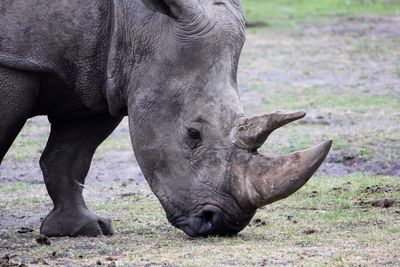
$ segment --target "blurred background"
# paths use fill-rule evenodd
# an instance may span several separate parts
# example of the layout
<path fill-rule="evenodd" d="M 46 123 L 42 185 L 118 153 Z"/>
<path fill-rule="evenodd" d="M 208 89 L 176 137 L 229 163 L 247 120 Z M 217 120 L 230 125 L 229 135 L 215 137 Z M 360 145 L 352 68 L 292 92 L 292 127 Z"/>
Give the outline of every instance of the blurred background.
<path fill-rule="evenodd" d="M 241 62 L 240 81 L 243 92 L 243 101 L 248 112 L 256 113 L 274 110 L 305 110 L 309 115 L 295 127 L 280 130 L 265 148 L 265 151 L 285 152 L 311 145 L 326 136 L 334 139 L 334 151 L 331 155 L 325 170 L 328 175 L 338 176 L 354 171 L 362 171 L 400 176 L 400 129 L 396 121 L 400 121 L 400 19 L 398 15 L 400 11 L 400 1 L 372 0 L 277 1 L 249 0 L 243 2 L 249 29 L 248 39 Z"/>
<path fill-rule="evenodd" d="M 42 117 L 29 120 L 0 167 L 0 247 L 12 255 L 16 261 L 34 262 L 42 260 L 51 264 L 95 264 L 97 260 L 128 264 L 133 262 L 146 266 L 205 266 L 330 265 L 399 265 L 400 225 L 400 0 L 243 0 L 243 7 L 247 22 L 247 39 L 241 58 L 238 77 L 241 97 L 246 113 L 252 115 L 276 111 L 307 111 L 307 118 L 275 131 L 261 150 L 265 153 L 276 155 L 306 148 L 328 139 L 335 140 L 332 151 L 316 176 L 299 192 L 287 199 L 260 210 L 249 227 L 236 238 L 191 240 L 168 224 L 159 204 L 148 188 L 134 158 L 129 138 L 126 120 L 98 150 L 88 177 L 85 192 L 88 205 L 98 213 L 114 218 L 118 235 L 108 239 L 99 238 L 89 242 L 85 239 L 55 239 L 51 248 L 37 247 L 31 236 L 37 234 L 41 219 L 51 208 L 51 203 L 46 193 L 38 161 L 46 142 L 49 130 L 47 119 Z M 22 235 L 16 232 L 22 225 L 34 229 L 32 234 Z"/>

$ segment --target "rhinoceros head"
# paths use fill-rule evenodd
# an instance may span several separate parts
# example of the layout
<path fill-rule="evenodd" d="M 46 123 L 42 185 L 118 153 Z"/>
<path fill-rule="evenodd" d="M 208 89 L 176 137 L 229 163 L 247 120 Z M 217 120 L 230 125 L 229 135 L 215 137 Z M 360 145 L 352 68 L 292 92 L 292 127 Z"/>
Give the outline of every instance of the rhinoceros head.
<path fill-rule="evenodd" d="M 257 208 L 288 196 L 304 185 L 322 163 L 330 148 L 332 142 L 326 142 L 311 149 L 274 158 L 265 156 L 257 152 L 272 131 L 292 121 L 302 118 L 306 114 L 302 112 L 288 114 L 276 113 L 250 118 L 244 116 L 237 89 L 236 75 L 239 57 L 244 41 L 244 21 L 239 0 L 141 0 L 147 7 L 156 12 L 154 16 L 163 21 L 162 29 L 154 29 L 159 40 L 150 65 L 146 66 L 137 89 L 129 98 L 128 105 L 132 142 L 138 162 L 153 191 L 160 201 L 171 223 L 191 236 L 226 235 L 238 233 L 249 223 Z"/>

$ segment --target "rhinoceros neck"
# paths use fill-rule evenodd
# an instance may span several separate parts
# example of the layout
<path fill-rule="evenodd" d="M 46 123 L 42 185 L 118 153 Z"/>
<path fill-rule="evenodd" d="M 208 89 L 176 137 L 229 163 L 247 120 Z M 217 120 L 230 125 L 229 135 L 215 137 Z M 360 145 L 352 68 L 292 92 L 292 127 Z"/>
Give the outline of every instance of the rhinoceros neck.
<path fill-rule="evenodd" d="M 135 90 L 135 83 L 131 78 L 136 76 L 136 80 L 140 80 L 140 72 L 153 56 L 156 49 L 156 43 L 159 39 L 155 30 L 163 28 L 162 21 L 166 19 L 165 15 L 158 14 L 151 11 L 144 7 L 140 0 L 124 0 L 120 1 L 113 1 L 112 6 L 112 34 L 109 54 L 108 58 L 106 95 L 108 100 L 109 110 L 111 114 L 116 115 L 122 114 L 126 115 L 127 105 L 127 92 L 130 90 Z"/>

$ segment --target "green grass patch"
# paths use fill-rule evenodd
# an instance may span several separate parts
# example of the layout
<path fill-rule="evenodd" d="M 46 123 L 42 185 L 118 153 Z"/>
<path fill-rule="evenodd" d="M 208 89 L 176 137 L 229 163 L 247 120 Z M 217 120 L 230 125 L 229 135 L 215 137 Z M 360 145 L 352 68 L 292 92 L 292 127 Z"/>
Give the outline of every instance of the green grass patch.
<path fill-rule="evenodd" d="M 131 151 L 132 147 L 129 134 L 125 134 L 127 135 L 111 136 L 108 138 L 101 144 L 97 150 L 98 153 L 102 153 L 110 151 Z"/>
<path fill-rule="evenodd" d="M 19 162 L 22 162 L 35 155 L 40 155 L 44 149 L 47 141 L 47 136 L 33 137 L 29 137 L 19 136 L 10 148 L 8 153 L 7 154 L 7 158 L 9 158 L 15 160 Z"/>
<path fill-rule="evenodd" d="M 264 101 L 265 110 L 275 110 L 279 107 L 281 109 L 292 110 L 305 109 L 305 110 L 313 108 L 319 109 L 326 108 L 331 108 L 337 111 L 351 111 L 357 113 L 364 113 L 373 110 L 384 109 L 390 111 L 396 111 L 400 105 L 400 96 L 391 93 L 387 93 L 382 95 L 361 94 L 353 94 L 351 89 L 339 91 L 334 94 L 330 92 L 325 92 L 320 88 L 312 87 L 302 90 L 294 91 L 271 94 L 269 98 Z"/>
<path fill-rule="evenodd" d="M 400 14 L 400 0 L 311 0 L 244 0 L 243 3 L 244 10 L 248 21 L 263 21 L 274 27 L 283 27 L 292 26 L 299 22 L 303 22 L 312 21 L 324 17 L 325 19 L 331 16 L 343 15 L 344 16 L 356 16 L 370 14 Z"/>
<path fill-rule="evenodd" d="M 3 193 L 11 193 L 20 194 L 26 192 L 30 190 L 31 185 L 27 183 L 21 183 L 17 182 L 19 183 L 1 184 L 0 185 L 0 192 Z"/>

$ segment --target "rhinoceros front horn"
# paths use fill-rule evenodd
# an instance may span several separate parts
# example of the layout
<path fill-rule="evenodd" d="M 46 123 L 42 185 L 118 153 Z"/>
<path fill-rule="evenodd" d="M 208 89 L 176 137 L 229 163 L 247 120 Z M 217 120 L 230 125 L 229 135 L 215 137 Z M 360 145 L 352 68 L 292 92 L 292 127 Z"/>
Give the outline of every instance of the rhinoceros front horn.
<path fill-rule="evenodd" d="M 249 119 L 242 119 L 242 124 L 239 124 L 236 134 L 235 144 L 240 148 L 253 151 L 246 163 L 244 174 L 245 181 L 240 185 L 244 187 L 240 190 L 254 207 L 260 207 L 284 198 L 292 194 L 302 187 L 311 177 L 323 162 L 327 155 L 332 145 L 332 141 L 327 141 L 315 147 L 302 151 L 295 152 L 290 154 L 276 157 L 268 157 L 254 151 L 261 146 L 271 132 L 281 126 L 305 116 L 305 112 L 299 112 L 290 114 L 276 113 L 268 114 L 263 116 Z M 255 126 L 252 131 L 249 127 L 250 125 Z M 258 120 L 259 126 L 255 125 Z"/>

